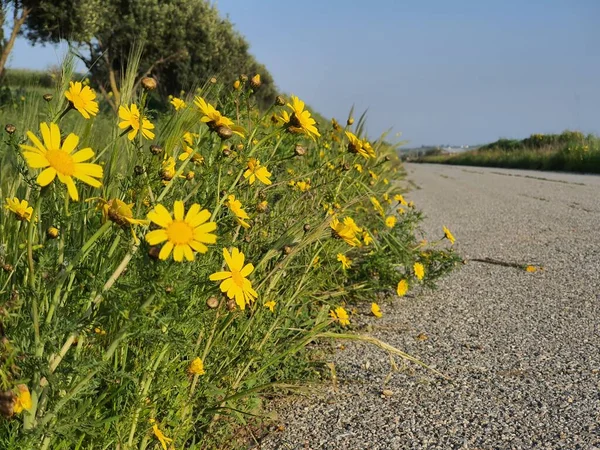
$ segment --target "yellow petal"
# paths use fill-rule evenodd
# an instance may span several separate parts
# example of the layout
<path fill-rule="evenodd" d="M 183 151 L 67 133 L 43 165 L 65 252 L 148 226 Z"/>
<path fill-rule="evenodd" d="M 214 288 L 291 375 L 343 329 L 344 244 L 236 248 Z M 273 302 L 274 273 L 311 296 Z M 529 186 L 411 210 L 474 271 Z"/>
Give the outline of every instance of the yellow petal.
<path fill-rule="evenodd" d="M 231 272 L 223 271 L 222 272 L 218 272 L 214 273 L 209 276 L 209 280 L 214 281 L 222 280 L 231 277 Z"/>
<path fill-rule="evenodd" d="M 52 147 L 50 148 L 55 149 L 60 149 L 60 131 L 58 125 L 54 123 L 50 123 L 50 136 Z"/>
<path fill-rule="evenodd" d="M 79 151 L 72 155 L 72 158 L 75 163 L 80 163 L 89 159 L 93 157 L 94 155 L 94 151 L 90 148 L 86 148 Z"/>
<path fill-rule="evenodd" d="M 254 269 L 254 268 L 253 264 L 250 263 L 243 267 L 244 268 L 240 271 L 240 275 L 244 277 L 247 277 Z"/>
<path fill-rule="evenodd" d="M 174 245 L 171 242 L 167 241 L 162 248 L 159 254 L 159 259 L 164 260 L 166 260 L 169 256 L 170 255 Z"/>
<path fill-rule="evenodd" d="M 176 262 L 181 262 L 183 261 L 184 253 L 183 245 L 179 245 L 179 244 L 175 246 L 173 253 L 173 257 Z"/>
<path fill-rule="evenodd" d="M 48 185 L 49 184 L 53 181 L 57 174 L 56 170 L 52 167 L 48 167 L 39 174 L 36 181 L 39 185 L 43 187 Z"/>
<path fill-rule="evenodd" d="M 69 154 L 71 154 L 74 149 L 76 148 L 79 142 L 79 137 L 71 132 L 65 139 L 63 143 L 62 150 L 68 153 Z"/>
<path fill-rule="evenodd" d="M 145 238 L 149 245 L 157 245 L 167 240 L 168 236 L 165 230 L 164 229 L 161 229 L 157 230 L 153 230 L 146 234 Z"/>
<path fill-rule="evenodd" d="M 178 200 L 174 202 L 174 220 L 178 221 L 182 221 L 184 218 L 184 205 L 183 201 Z"/>
<path fill-rule="evenodd" d="M 172 218 L 168 210 L 161 204 L 157 204 L 152 211 L 147 214 L 148 219 L 160 226 L 164 228 L 169 227 L 167 226 L 173 222 Z"/>

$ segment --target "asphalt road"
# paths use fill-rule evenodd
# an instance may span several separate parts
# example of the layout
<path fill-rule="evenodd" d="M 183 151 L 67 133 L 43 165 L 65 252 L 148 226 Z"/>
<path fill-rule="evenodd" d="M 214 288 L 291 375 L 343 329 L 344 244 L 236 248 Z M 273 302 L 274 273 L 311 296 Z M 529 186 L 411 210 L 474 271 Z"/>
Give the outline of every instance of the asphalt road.
<path fill-rule="evenodd" d="M 332 356 L 338 379 L 337 387 L 328 386 L 318 394 L 278 404 L 279 421 L 284 431 L 274 431 L 257 448 L 276 449 L 600 449 L 600 177 L 539 172 L 432 165 L 407 165 L 408 178 L 414 182 L 414 190 L 407 195 L 427 216 L 423 229 L 426 237 L 438 238 L 444 224 L 456 235 L 458 250 L 468 263 L 439 282 L 439 289 L 381 304 L 385 317 L 371 320 L 371 334 L 421 359 L 450 377 L 448 381 L 420 368 L 397 361 L 399 370 L 392 370 L 388 354 L 376 348 L 358 344 L 347 344 Z M 532 274 L 513 267 L 473 261 L 487 258 L 510 263 L 539 265 L 544 268 Z"/>

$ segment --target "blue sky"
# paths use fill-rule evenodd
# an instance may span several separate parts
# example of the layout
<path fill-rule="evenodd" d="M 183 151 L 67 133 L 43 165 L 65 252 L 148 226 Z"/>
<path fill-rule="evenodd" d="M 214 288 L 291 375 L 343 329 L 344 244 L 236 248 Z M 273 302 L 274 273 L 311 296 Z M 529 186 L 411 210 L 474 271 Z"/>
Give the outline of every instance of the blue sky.
<path fill-rule="evenodd" d="M 600 133 L 600 26 L 600 1 L 596 0 L 452 0 L 432 0 L 412 1 L 390 0 L 354 1 L 328 0 L 278 1 L 219 0 L 217 4 L 222 13 L 226 14 L 251 44 L 251 52 L 269 69 L 281 91 L 295 94 L 326 116 L 344 120 L 353 103 L 359 112 L 368 108 L 368 127 L 371 138 L 391 127 L 412 145 L 433 144 L 471 144 L 487 142 L 502 137 L 523 137 L 535 132 L 559 132 L 567 128 Z M 23 39 L 16 45 L 10 67 L 44 68 L 57 62 L 61 52 L 50 47 L 31 48 Z"/>

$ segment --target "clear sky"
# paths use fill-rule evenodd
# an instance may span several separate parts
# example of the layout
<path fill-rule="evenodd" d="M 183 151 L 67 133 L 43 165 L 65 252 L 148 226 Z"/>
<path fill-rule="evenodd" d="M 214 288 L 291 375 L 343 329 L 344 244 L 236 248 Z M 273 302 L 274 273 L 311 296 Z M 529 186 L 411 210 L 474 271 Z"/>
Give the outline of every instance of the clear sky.
<path fill-rule="evenodd" d="M 523 137 L 535 132 L 548 133 L 571 129 L 600 133 L 600 0 L 310 0 L 296 1 L 274 0 L 219 0 L 217 4 L 222 13 L 226 14 L 251 44 L 251 52 L 269 69 L 281 91 L 296 94 L 325 116 L 345 120 L 349 109 L 354 103 L 358 112 L 368 109 L 368 129 L 372 138 L 391 127 L 412 145 L 433 144 L 472 144 L 488 142 L 501 137 Z M 22 39 L 16 46 L 10 67 L 44 68 L 57 62 L 59 52 L 50 47 L 31 48 Z"/>

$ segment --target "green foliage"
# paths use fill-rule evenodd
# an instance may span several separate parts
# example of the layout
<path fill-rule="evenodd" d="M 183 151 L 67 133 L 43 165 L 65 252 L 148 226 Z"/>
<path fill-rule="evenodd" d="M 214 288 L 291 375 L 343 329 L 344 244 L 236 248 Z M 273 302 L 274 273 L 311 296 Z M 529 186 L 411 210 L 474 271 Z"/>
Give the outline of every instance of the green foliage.
<path fill-rule="evenodd" d="M 543 170 L 565 171 L 587 173 L 600 173 L 600 138 L 594 135 L 585 135 L 581 132 L 568 130 L 560 134 L 534 134 L 524 140 L 501 139 L 493 143 L 483 146 L 476 150 L 448 155 L 437 155 L 421 158 L 418 162 L 425 162 L 451 164 Z"/>
<path fill-rule="evenodd" d="M 375 157 L 366 159 L 349 151 L 344 131 L 320 127 L 322 138 L 316 141 L 294 132 L 278 119 L 287 107 L 275 107 L 261 113 L 251 91 L 211 83 L 199 94 L 208 100 L 221 99 L 221 113 L 246 129 L 224 141 L 205 122 L 189 96 L 186 109 L 161 114 L 148 108 L 147 93 L 133 88 L 136 58 L 120 90 L 128 104 L 134 101 L 155 125 L 156 136 L 150 142 L 139 133 L 130 141 L 112 111 L 103 104 L 99 116 L 87 121 L 74 109 L 67 109 L 64 94 L 73 73 L 69 63 L 63 68 L 50 103 L 30 93 L 22 103 L 5 105 L 0 112 L 0 121 L 15 124 L 17 132 L 4 135 L 1 157 L 0 197 L 26 199 L 34 208 L 34 221 L 21 220 L 7 207 L 0 210 L 0 307 L 3 339 L 0 343 L 0 392 L 16 392 L 19 384 L 27 385 L 33 398 L 31 408 L 6 420 L 0 418 L 0 447 L 7 449 L 38 448 L 50 449 L 161 448 L 153 423 L 178 448 L 201 449 L 237 445 L 231 439 L 235 428 L 262 414 L 260 396 L 287 393 L 302 380 L 319 377 L 318 364 L 306 345 L 322 337 L 349 336 L 332 333 L 342 327 L 329 316 L 330 311 L 351 301 L 368 301 L 376 292 L 393 291 L 400 279 L 427 286 L 454 266 L 458 259 L 442 238 L 428 244 L 416 240 L 421 213 L 409 206 L 392 229 L 385 225 L 385 212 L 373 209 L 372 197 L 388 208 L 394 207 L 395 180 L 401 169 L 393 148 L 374 141 Z M 142 219 L 159 203 L 171 211 L 175 201 L 183 200 L 187 211 L 194 202 L 207 209 L 216 225 L 217 242 L 192 262 L 161 261 L 144 237 L 156 224 L 128 225 L 101 209 L 114 198 L 131 205 L 131 216 Z M 102 188 L 94 188 L 76 180 L 81 202 L 71 202 L 59 178 L 43 189 L 35 181 L 40 170 L 27 168 L 20 145 L 29 142 L 26 131 L 39 135 L 39 121 L 58 122 L 64 139 L 71 132 L 80 137 L 78 149 L 90 147 L 96 152 L 93 161 L 104 167 Z M 209 281 L 210 274 L 223 270 L 223 248 L 238 247 L 255 269 L 248 277 L 259 298 L 240 309 L 219 291 L 219 282 Z M 332 231 L 332 216 L 354 218 L 362 245 L 351 246 Z M 252 183 L 243 175 L 254 157 L 271 172 L 272 184 Z M 225 202 L 233 193 L 248 213 L 250 228 L 243 228 Z M 205 374 L 189 374 L 190 362 L 201 357 Z M 415 261 L 425 266 L 425 280 L 419 282 L 412 273 Z M 352 260 L 352 268 L 344 270 L 336 258 L 342 253 Z M 164 161 L 173 158 L 176 173 L 166 176 Z M 57 239 L 46 231 L 52 226 L 60 231 Z M 372 236 L 373 242 L 365 246 L 363 231 Z M 186 132 L 193 133 L 191 143 L 182 139 Z M 264 304 L 271 300 L 275 302 L 273 313 Z M 163 152 L 150 149 L 150 144 L 159 144 Z"/>
<path fill-rule="evenodd" d="M 27 37 L 33 42 L 57 42 L 64 39 L 79 45 L 81 52 L 80 57 L 90 71 L 96 83 L 115 94 L 111 76 L 118 82 L 128 64 L 128 59 L 135 45 L 143 42 L 144 50 L 139 67 L 139 75 L 150 74 L 159 80 L 159 91 L 163 99 L 168 95 L 179 95 L 180 91 L 191 86 L 201 86 L 214 75 L 227 85 L 231 85 L 241 73 L 251 76 L 257 73 L 261 74 L 262 85 L 256 94 L 261 107 L 265 108 L 271 105 L 276 95 L 273 79 L 264 66 L 258 63 L 250 53 L 248 43 L 234 28 L 228 19 L 221 18 L 216 6 L 207 0 L 135 0 L 126 2 L 119 0 L 95 0 L 87 1 L 58 0 L 42 3 L 27 19 Z"/>

